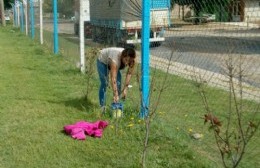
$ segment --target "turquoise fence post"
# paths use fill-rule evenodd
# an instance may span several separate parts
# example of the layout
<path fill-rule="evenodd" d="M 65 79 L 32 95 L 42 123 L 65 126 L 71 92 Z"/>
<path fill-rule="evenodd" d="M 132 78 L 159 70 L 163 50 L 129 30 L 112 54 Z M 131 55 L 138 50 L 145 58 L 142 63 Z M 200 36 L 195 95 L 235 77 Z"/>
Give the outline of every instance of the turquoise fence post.
<path fill-rule="evenodd" d="M 54 41 L 53 40 L 54 46 L 54 54 L 58 54 L 58 21 L 57 6 L 57 0 L 53 0 L 53 27 L 54 25 L 53 30 L 53 39 Z"/>
<path fill-rule="evenodd" d="M 143 0 L 142 3 L 142 24 L 141 51 L 141 71 L 142 75 L 141 84 L 142 95 L 141 108 L 141 112 L 140 117 L 143 118 L 147 117 L 149 113 L 149 103 L 150 79 L 149 81 L 150 74 L 149 76 L 150 71 L 149 66 L 150 62 L 149 53 L 150 47 L 149 43 L 150 33 L 150 0 Z"/>
<path fill-rule="evenodd" d="M 35 35 L 34 19 L 34 1 L 32 0 L 30 0 L 30 14 L 31 28 L 31 38 L 34 39 Z"/>
<path fill-rule="evenodd" d="M 168 0 L 168 27 L 170 27 L 172 25 L 171 20 L 171 2 L 172 1 Z"/>
<path fill-rule="evenodd" d="M 20 17 L 21 15 L 20 22 L 20 31 L 23 32 L 24 32 L 24 13 L 23 2 L 20 2 Z"/>

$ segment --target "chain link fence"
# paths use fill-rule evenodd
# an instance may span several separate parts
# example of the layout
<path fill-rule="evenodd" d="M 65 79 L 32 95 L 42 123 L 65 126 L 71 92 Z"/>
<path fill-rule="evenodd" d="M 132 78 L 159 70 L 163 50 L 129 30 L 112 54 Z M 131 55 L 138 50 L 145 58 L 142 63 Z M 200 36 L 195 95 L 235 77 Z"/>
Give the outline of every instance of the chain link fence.
<path fill-rule="evenodd" d="M 211 161 L 213 167 L 219 167 L 222 161 L 219 153 L 227 149 L 227 153 L 233 150 L 222 144 L 216 145 L 225 135 L 218 136 L 217 130 L 213 133 L 208 130 L 210 126 L 205 124 L 214 120 L 207 118 L 206 114 L 213 113 L 223 122 L 221 130 L 226 130 L 231 121 L 226 122 L 233 110 L 241 111 L 246 120 L 240 121 L 245 125 L 255 119 L 259 123 L 260 81 L 260 2 L 256 0 L 191 1 L 179 0 L 152 0 L 150 12 L 150 65 L 151 69 L 150 78 L 151 82 L 150 91 L 150 112 L 156 111 L 156 121 L 160 123 L 160 127 L 171 128 L 161 134 L 175 134 L 176 141 L 181 142 L 194 150 L 200 158 L 206 158 Z M 86 12 L 84 20 L 84 31 L 86 50 L 86 68 L 93 73 L 93 58 L 88 57 L 93 55 L 98 49 L 110 46 L 133 46 L 139 54 L 138 60 L 141 64 L 141 45 L 142 1 L 135 0 L 131 1 L 117 0 L 102 1 L 98 0 L 90 0 L 88 5 L 82 4 L 76 0 L 58 0 L 58 18 L 59 52 L 68 60 L 76 66 L 80 66 L 79 25 L 80 11 Z M 25 0 L 20 2 L 24 4 L 27 2 L 28 26 L 28 35 L 35 29 L 35 41 L 40 41 L 40 2 L 42 2 L 43 32 L 43 44 L 53 50 L 53 8 L 52 1 L 44 1 L 34 0 L 31 4 Z M 136 109 L 140 108 L 140 93 L 140 77 L 143 73 L 140 65 L 137 69 L 132 80 L 128 101 L 126 104 L 127 108 Z M 243 167 L 256 166 L 260 163 L 257 159 L 259 155 L 259 130 L 255 138 L 250 141 L 245 158 L 248 162 L 242 164 Z M 32 21 L 31 16 L 35 18 L 34 28 L 29 25 Z M 30 14 L 30 7 L 33 3 L 34 13 Z M 98 91 L 98 86 L 90 89 Z M 14 26 L 20 26 L 16 20 Z M 99 79 L 94 74 L 94 79 Z M 239 106 L 240 110 L 235 109 Z"/>

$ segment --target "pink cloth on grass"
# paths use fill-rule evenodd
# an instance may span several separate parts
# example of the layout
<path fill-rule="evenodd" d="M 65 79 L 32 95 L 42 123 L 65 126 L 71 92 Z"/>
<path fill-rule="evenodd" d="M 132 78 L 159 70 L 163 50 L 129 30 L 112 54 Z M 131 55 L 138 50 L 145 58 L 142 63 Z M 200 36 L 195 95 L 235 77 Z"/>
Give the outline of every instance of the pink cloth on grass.
<path fill-rule="evenodd" d="M 81 121 L 74 123 L 76 124 L 68 125 L 64 126 L 64 129 L 67 134 L 71 135 L 72 138 L 80 140 L 84 140 L 86 139 L 86 135 L 94 137 L 98 137 L 99 138 L 102 136 L 103 130 L 104 129 L 108 126 L 108 122 L 106 121 L 102 121 L 100 120 L 92 123 L 90 122 Z"/>

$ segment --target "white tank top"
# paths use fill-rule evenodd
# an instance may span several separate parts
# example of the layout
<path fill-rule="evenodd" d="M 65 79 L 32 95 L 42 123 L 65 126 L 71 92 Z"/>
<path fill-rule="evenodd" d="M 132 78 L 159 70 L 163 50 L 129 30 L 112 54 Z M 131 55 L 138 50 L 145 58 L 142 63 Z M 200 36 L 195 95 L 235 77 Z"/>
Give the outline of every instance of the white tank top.
<path fill-rule="evenodd" d="M 98 60 L 107 65 L 110 65 L 111 63 L 111 61 L 116 64 L 118 68 L 120 67 L 121 63 L 120 57 L 122 52 L 125 49 L 123 48 L 115 47 L 111 47 L 109 48 L 105 48 L 101 50 L 99 56 L 98 55 Z"/>

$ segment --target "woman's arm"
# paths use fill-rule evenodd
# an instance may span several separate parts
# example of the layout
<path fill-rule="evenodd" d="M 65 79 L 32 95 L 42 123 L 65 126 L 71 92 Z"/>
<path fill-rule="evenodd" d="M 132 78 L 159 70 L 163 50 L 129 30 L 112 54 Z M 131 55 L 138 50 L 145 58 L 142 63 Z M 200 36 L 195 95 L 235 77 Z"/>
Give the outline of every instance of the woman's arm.
<path fill-rule="evenodd" d="M 127 71 L 126 77 L 123 90 L 122 93 L 123 93 L 122 98 L 125 99 L 127 92 L 128 86 L 130 83 L 130 79 L 131 81 L 132 74 L 134 70 L 134 66 L 130 67 L 129 67 Z"/>
<path fill-rule="evenodd" d="M 118 69 L 116 65 L 116 64 L 111 61 L 110 68 L 110 72 L 111 84 L 113 92 L 113 100 L 115 103 L 119 101 L 118 89 L 117 86 L 117 77 Z"/>

